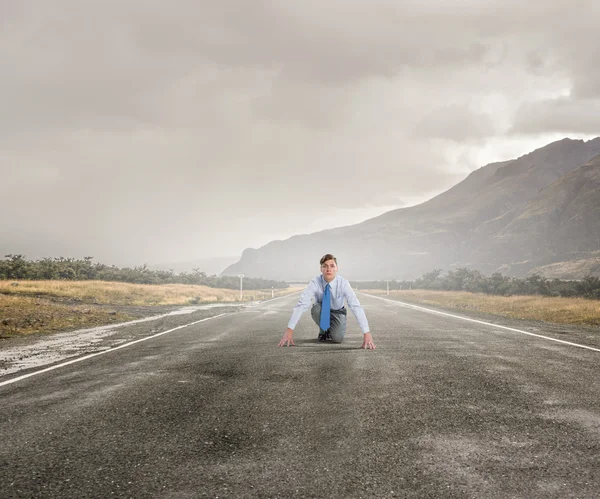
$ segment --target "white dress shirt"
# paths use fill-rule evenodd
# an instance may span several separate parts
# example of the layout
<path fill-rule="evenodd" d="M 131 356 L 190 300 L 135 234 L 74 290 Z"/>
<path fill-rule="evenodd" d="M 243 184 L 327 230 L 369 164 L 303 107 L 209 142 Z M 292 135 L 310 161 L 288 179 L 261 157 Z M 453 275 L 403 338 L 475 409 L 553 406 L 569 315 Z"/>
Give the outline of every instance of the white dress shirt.
<path fill-rule="evenodd" d="M 363 333 L 370 332 L 368 322 L 363 309 L 355 293 L 346 279 L 338 275 L 330 283 L 331 297 L 331 310 L 338 310 L 343 308 L 345 299 L 348 306 L 353 313 Z M 321 274 L 312 280 L 302 294 L 293 312 L 287 327 L 293 330 L 296 326 L 302 314 L 315 302 L 322 303 L 325 287 L 327 283 Z"/>

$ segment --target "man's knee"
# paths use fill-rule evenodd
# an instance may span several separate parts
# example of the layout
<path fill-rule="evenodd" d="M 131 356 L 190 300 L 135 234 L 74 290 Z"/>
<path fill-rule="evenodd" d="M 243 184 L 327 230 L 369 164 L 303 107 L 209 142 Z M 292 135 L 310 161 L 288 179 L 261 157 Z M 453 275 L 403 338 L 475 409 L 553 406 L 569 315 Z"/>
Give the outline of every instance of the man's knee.
<path fill-rule="evenodd" d="M 345 335 L 345 332 L 337 331 L 331 331 L 330 334 L 331 341 L 334 343 L 342 343 Z"/>
<path fill-rule="evenodd" d="M 346 325 L 345 321 L 335 321 L 332 325 L 330 330 L 330 334 L 331 340 L 335 343 L 341 343 L 344 338 L 346 330 Z"/>
<path fill-rule="evenodd" d="M 330 332 L 331 340 L 336 343 L 341 343 L 344 338 L 346 330 L 346 316 L 342 314 L 334 313 L 333 312 Z"/>

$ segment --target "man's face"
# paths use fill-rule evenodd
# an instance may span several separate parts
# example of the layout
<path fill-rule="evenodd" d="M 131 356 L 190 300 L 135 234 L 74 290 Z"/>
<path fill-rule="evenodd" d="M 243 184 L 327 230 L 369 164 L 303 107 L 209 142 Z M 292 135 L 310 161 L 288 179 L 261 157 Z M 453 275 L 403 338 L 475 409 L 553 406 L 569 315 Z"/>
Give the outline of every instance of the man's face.
<path fill-rule="evenodd" d="M 324 278 L 327 283 L 333 281 L 336 276 L 338 269 L 335 260 L 326 260 L 321 266 L 321 271 Z"/>

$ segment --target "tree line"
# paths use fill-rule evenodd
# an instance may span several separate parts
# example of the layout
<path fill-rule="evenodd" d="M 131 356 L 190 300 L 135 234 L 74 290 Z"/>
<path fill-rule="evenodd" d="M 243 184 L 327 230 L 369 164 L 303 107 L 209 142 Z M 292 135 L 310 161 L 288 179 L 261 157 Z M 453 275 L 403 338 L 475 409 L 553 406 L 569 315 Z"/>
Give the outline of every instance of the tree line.
<path fill-rule="evenodd" d="M 579 280 L 571 280 L 549 279 L 536 274 L 523 278 L 509 277 L 497 272 L 488 277 L 478 271 L 465 268 L 459 268 L 448 272 L 444 275 L 440 268 L 427 273 L 413 281 L 398 281 L 394 280 L 351 282 L 353 288 L 366 289 L 385 289 L 389 286 L 389 290 L 426 289 L 433 290 L 464 291 L 504 296 L 521 295 L 538 295 L 560 297 L 582 297 L 592 299 L 600 299 L 600 278 L 592 276 Z"/>
<path fill-rule="evenodd" d="M 208 275 L 199 269 L 195 269 L 191 272 L 176 273 L 172 270 L 150 270 L 146 264 L 131 268 L 122 268 L 107 265 L 93 261 L 93 257 L 86 257 L 82 259 L 66 258 L 45 258 L 35 261 L 27 260 L 24 255 L 10 255 L 5 256 L 0 262 L 0 280 L 91 280 L 112 281 L 142 284 L 191 284 L 208 286 L 213 288 L 240 289 L 240 277 Z M 261 289 L 286 289 L 289 285 L 282 281 L 277 281 L 258 278 L 243 277 L 243 288 L 248 290 Z"/>
<path fill-rule="evenodd" d="M 196 284 L 215 288 L 238 289 L 240 284 L 239 277 L 208 275 L 196 268 L 191 272 L 176 273 L 172 270 L 151 270 L 146 265 L 130 268 L 121 268 L 92 261 L 94 257 L 86 257 L 82 259 L 66 258 L 45 258 L 34 261 L 28 260 L 22 255 L 10 254 L 0 261 L 0 280 L 95 280 L 125 282 L 140 284 Z M 571 280 L 549 279 L 536 274 L 524 278 L 508 277 L 496 272 L 487 277 L 478 271 L 465 268 L 459 268 L 443 274 L 443 270 L 437 269 L 427 273 L 414 280 L 398 280 L 351 281 L 352 286 L 356 289 L 385 289 L 389 286 L 390 290 L 424 289 L 435 290 L 464 291 L 504 296 L 519 295 L 536 295 L 566 297 L 582 297 L 592 299 L 600 299 L 600 278 L 589 276 L 581 280 Z M 286 282 L 257 278 L 243 277 L 243 289 L 284 289 L 290 287 Z"/>

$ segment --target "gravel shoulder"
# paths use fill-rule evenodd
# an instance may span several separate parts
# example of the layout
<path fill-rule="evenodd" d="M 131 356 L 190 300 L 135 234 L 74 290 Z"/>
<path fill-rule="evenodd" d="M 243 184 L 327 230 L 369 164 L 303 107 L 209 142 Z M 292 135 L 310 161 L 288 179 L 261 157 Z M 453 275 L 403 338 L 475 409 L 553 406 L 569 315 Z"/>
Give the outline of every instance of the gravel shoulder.
<path fill-rule="evenodd" d="M 109 306 L 110 309 L 137 318 L 131 321 L 115 324 L 111 324 L 90 328 L 48 333 L 36 333 L 24 336 L 0 339 L 0 380 L 15 374 L 24 374 L 31 370 L 52 365 L 73 358 L 106 350 L 186 324 L 221 314 L 233 313 L 250 305 L 210 304 L 204 305 L 180 307 L 150 306 Z"/>

